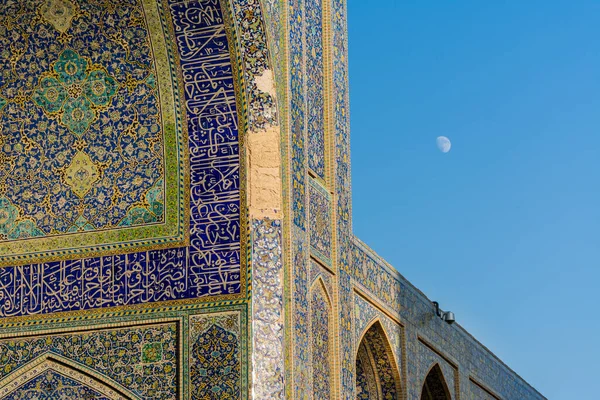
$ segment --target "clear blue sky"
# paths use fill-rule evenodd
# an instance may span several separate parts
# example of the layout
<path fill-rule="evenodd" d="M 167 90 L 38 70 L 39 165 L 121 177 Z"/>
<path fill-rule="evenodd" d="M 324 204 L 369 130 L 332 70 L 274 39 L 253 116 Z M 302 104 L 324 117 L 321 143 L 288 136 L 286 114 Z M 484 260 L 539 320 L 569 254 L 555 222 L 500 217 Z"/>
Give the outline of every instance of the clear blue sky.
<path fill-rule="evenodd" d="M 353 177 L 354 232 L 431 298 L 454 311 L 459 322 L 544 395 L 553 400 L 594 399 L 599 395 L 593 382 L 598 382 L 600 351 L 600 65 L 600 1 L 568 0 L 488 1 L 348 0 Z M 442 134 L 449 137 L 454 145 L 447 155 L 437 150 L 435 139 Z"/>

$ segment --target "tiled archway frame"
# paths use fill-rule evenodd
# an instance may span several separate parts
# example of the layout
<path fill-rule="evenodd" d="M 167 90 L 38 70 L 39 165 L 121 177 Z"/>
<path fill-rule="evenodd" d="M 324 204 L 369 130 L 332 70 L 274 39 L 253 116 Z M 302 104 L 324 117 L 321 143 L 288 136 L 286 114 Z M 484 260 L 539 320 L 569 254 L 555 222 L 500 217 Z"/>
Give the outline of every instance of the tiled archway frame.
<path fill-rule="evenodd" d="M 31 382 L 43 375 L 51 372 L 72 380 L 89 392 L 104 396 L 112 400 L 140 400 L 139 396 L 135 395 L 113 380 L 106 376 L 89 369 L 82 365 L 78 364 L 67 358 L 49 352 L 28 363 L 3 379 L 0 383 L 0 397 L 7 398 Z M 30 396 L 33 392 L 45 391 L 45 388 L 37 386 L 28 390 Z"/>
<path fill-rule="evenodd" d="M 400 375 L 400 369 L 397 364 L 395 356 L 391 348 L 390 339 L 380 319 L 377 318 L 369 323 L 366 329 L 359 338 L 355 357 L 358 370 L 358 362 L 360 357 L 363 367 L 370 365 L 374 373 L 379 398 L 400 398 L 402 395 L 402 385 Z M 363 356 L 368 353 L 367 361 Z M 358 385 L 358 374 L 356 380 Z"/>
<path fill-rule="evenodd" d="M 402 344 L 402 326 L 398 324 L 363 298 L 362 296 L 355 292 L 354 297 L 354 340 L 355 346 L 358 346 L 364 334 L 374 322 L 379 321 L 383 327 L 388 339 L 397 365 L 401 370 L 403 349 Z"/>

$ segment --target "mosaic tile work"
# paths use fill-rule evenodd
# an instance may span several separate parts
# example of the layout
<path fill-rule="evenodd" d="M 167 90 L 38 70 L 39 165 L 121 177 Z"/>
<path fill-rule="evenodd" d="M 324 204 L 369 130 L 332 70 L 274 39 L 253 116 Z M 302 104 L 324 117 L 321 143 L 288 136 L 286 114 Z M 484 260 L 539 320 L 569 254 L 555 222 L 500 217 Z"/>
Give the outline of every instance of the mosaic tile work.
<path fill-rule="evenodd" d="M 308 50 L 306 56 L 306 73 L 307 79 L 306 100 L 308 141 L 307 146 L 308 166 L 319 178 L 326 180 L 325 149 L 325 100 L 324 93 L 325 89 L 324 66 L 323 8 L 321 0 L 306 0 L 306 45 Z"/>
<path fill-rule="evenodd" d="M 380 324 L 376 323 L 364 334 L 363 342 L 373 362 L 373 368 L 376 372 L 378 378 L 377 381 L 383 400 L 394 400 L 399 398 L 401 393 L 399 373 L 394 362 L 391 358 L 392 356 L 387 341 L 383 332 L 383 328 Z"/>
<path fill-rule="evenodd" d="M 323 205 L 313 189 L 309 169 L 320 180 L 318 157 L 311 159 L 311 155 L 320 152 L 311 146 L 314 131 L 311 127 L 311 118 L 316 116 L 307 105 L 315 93 L 311 79 L 317 74 L 311 74 L 308 60 L 317 56 L 319 49 L 308 44 L 317 36 L 310 21 L 316 18 L 328 18 L 313 0 L 288 0 L 289 97 L 289 184 L 291 268 L 289 321 L 293 324 L 289 338 L 291 377 L 289 396 L 300 400 L 312 396 L 306 349 L 309 343 L 310 318 L 309 307 L 311 299 L 305 290 L 321 275 L 309 256 L 332 268 L 336 274 L 335 282 L 339 305 L 340 398 L 350 400 L 356 399 L 356 368 L 365 370 L 365 365 L 356 365 L 357 332 L 377 317 L 390 338 L 390 344 L 396 364 L 403 367 L 404 381 L 395 380 L 397 395 L 406 381 L 403 397 L 418 398 L 424 377 L 419 375 L 420 368 L 418 335 L 423 332 L 432 333 L 436 347 L 447 349 L 460 361 L 460 365 L 474 365 L 486 371 L 484 380 L 494 381 L 494 390 L 508 394 L 506 398 L 538 399 L 543 398 L 465 332 L 456 325 L 451 327 L 433 317 L 431 302 L 398 274 L 388 265 L 353 236 L 351 222 L 351 198 L 346 11 L 345 0 L 331 0 L 331 21 L 325 21 L 324 26 L 331 26 L 332 44 L 332 66 L 333 138 L 334 180 L 330 184 L 335 193 L 330 197 L 336 200 L 325 219 L 336 220 L 335 248 L 331 248 L 319 239 L 328 237 L 319 228 L 314 210 Z M 377 311 L 372 312 L 362 303 L 359 310 L 354 309 L 355 287 L 365 296 L 391 310 L 397 310 L 402 327 Z M 328 265 L 323 249 L 328 249 L 336 264 Z M 460 387 L 462 399 L 468 395 L 468 388 L 464 385 Z M 359 396 L 373 399 L 372 393 L 366 394 L 361 390 Z M 368 380 L 358 380 L 365 383 L 368 391 Z"/>
<path fill-rule="evenodd" d="M 453 395 L 460 394 L 460 398 L 470 398 L 470 389 L 468 384 L 462 384 L 465 379 L 460 379 L 461 385 L 455 390 L 456 381 L 453 376 L 453 368 L 439 353 L 460 367 L 464 377 L 474 373 L 478 379 L 502 398 L 511 399 L 545 399 L 537 392 L 471 336 L 459 324 L 449 325 L 434 315 L 434 307 L 429 299 L 396 271 L 392 269 L 368 247 L 355 238 L 354 251 L 354 273 L 361 286 L 367 285 L 371 287 L 369 295 L 391 308 L 398 311 L 400 320 L 404 323 L 404 332 L 407 339 L 403 352 L 403 357 L 406 361 L 406 391 L 408 398 L 419 398 L 426 374 L 434 363 L 439 363 Z M 389 293 L 379 292 L 380 288 L 369 285 L 369 278 L 390 288 Z M 369 277 L 362 273 L 365 259 L 369 268 Z M 430 347 L 423 344 L 419 337 L 425 338 Z M 435 348 L 437 353 L 430 350 L 431 345 Z"/>
<path fill-rule="evenodd" d="M 312 387 L 312 394 L 314 399 L 325 400 L 334 398 L 332 390 L 334 382 L 332 374 L 333 368 L 332 362 L 333 342 L 331 339 L 332 333 L 332 326 L 331 322 L 332 314 L 331 305 L 322 285 L 319 280 L 312 289 L 310 309 L 311 343 Z"/>
<path fill-rule="evenodd" d="M 33 399 L 40 400 L 65 399 L 72 398 L 87 399 L 110 400 L 109 398 L 81 383 L 51 370 L 42 375 L 39 375 L 4 398 L 8 400 Z"/>
<path fill-rule="evenodd" d="M 309 212 L 310 240 L 312 253 L 325 263 L 330 264 L 332 243 L 332 233 L 331 229 L 332 221 L 332 214 L 330 197 L 329 193 L 317 183 L 311 182 L 308 187 L 309 203 Z"/>
<path fill-rule="evenodd" d="M 252 298 L 253 356 L 253 381 L 252 388 L 254 399 L 284 399 L 284 334 L 282 232 L 282 225 L 280 220 L 252 220 L 252 236 L 253 294 Z"/>
<path fill-rule="evenodd" d="M 308 242 L 306 227 L 307 211 L 307 180 L 305 131 L 306 127 L 305 114 L 305 89 L 306 81 L 304 31 L 305 17 L 305 0 L 288 0 L 288 34 L 289 46 L 288 50 L 289 80 L 289 131 L 290 196 L 292 225 L 291 230 L 292 239 L 291 252 L 292 261 L 291 308 L 292 317 L 289 321 L 293 325 L 290 337 L 291 346 L 290 350 L 293 375 L 290 384 L 290 398 L 303 399 L 310 397 L 310 375 L 308 369 L 310 363 L 309 340 L 309 299 L 308 295 L 309 267 L 309 256 L 310 246 Z"/>
<path fill-rule="evenodd" d="M 336 238 L 337 244 L 337 262 L 339 267 L 338 286 L 340 303 L 349 305 L 340 309 L 341 382 L 342 399 L 355 400 L 355 348 L 352 326 L 353 309 L 351 305 L 353 300 L 351 273 L 352 266 L 351 253 L 352 234 L 351 219 L 351 192 L 349 118 L 347 47 L 346 0 L 331 0 L 332 19 L 331 23 L 332 31 L 332 71 L 333 85 L 332 90 L 334 137 L 335 180 L 337 232 Z"/>
<path fill-rule="evenodd" d="M 227 296 L 241 293 L 244 283 L 240 263 L 240 208 L 239 147 L 233 72 L 221 9 L 217 0 L 169 1 L 165 11 L 173 23 L 185 89 L 185 109 L 188 121 L 191 180 L 191 243 L 190 247 L 71 261 L 56 262 L 18 267 L 8 267 L 0 270 L 0 298 L 7 299 L 0 304 L 0 316 L 16 316 L 129 305 L 158 301 L 177 300 L 222 295 Z"/>
<path fill-rule="evenodd" d="M 442 378 L 450 393 L 451 399 L 456 399 L 456 394 L 454 389 L 456 386 L 456 379 L 458 379 L 458 371 L 449 363 L 429 348 L 421 343 L 420 343 L 417 354 L 418 360 L 418 376 L 421 382 L 425 382 L 428 375 L 432 370 L 431 368 L 435 366 L 439 369 L 439 373 L 437 370 L 433 371 L 438 379 Z"/>
<path fill-rule="evenodd" d="M 24 5 L 20 2 L 3 2 L 0 6 L 0 49 L 0 66 L 5 72 L 0 75 L 0 96 L 4 98 L 0 121 L 0 265 L 11 265 L 184 245 L 188 236 L 187 145 L 184 115 L 179 108 L 177 67 L 167 26 L 162 26 L 156 0 L 127 0 L 108 10 L 100 4 L 77 0 L 31 0 Z"/>
<path fill-rule="evenodd" d="M 370 359 L 365 344 L 360 344 L 356 359 L 356 368 L 355 372 L 356 376 L 356 400 L 371 400 L 380 398 L 377 386 L 377 382 L 375 376 L 375 372 L 373 369 L 373 364 Z"/>
<path fill-rule="evenodd" d="M 314 285 L 316 280 L 319 278 L 321 279 L 328 293 L 330 294 L 334 293 L 334 286 L 332 274 L 317 262 L 311 258 L 310 263 L 310 275 L 309 286 Z"/>
<path fill-rule="evenodd" d="M 51 353 L 76 363 L 81 368 L 88 369 L 94 373 L 110 378 L 142 398 L 163 399 L 176 399 L 178 365 L 177 358 L 177 325 L 173 323 L 72 333 L 39 335 L 34 337 L 0 339 L 0 379 L 4 379 L 12 373 L 32 362 Z M 152 363 L 144 363 L 142 357 L 144 346 L 153 343 L 160 343 L 162 347 L 160 358 Z"/>
<path fill-rule="evenodd" d="M 469 399 L 476 400 L 500 400 L 499 398 L 492 394 L 487 390 L 482 387 L 477 383 L 469 379 L 470 391 L 470 395 Z"/>
<path fill-rule="evenodd" d="M 264 11 L 265 24 L 269 34 L 269 48 L 271 56 L 271 62 L 274 68 L 278 103 L 279 110 L 287 110 L 287 71 L 286 46 L 287 34 L 286 30 L 285 9 L 287 0 L 263 0 L 262 4 Z M 287 116 L 285 112 L 278 114 L 280 126 L 283 135 L 287 125 L 286 122 Z"/>
<path fill-rule="evenodd" d="M 289 58 L 290 113 L 290 136 L 291 140 L 290 147 L 291 179 L 291 203 L 293 215 L 293 223 L 297 226 L 304 229 L 306 224 L 306 183 L 307 179 L 305 165 L 306 160 L 305 145 L 305 91 L 304 38 L 303 34 L 304 26 L 304 0 L 290 0 L 289 7 L 290 11 L 289 20 L 289 39 L 290 43 Z"/>
<path fill-rule="evenodd" d="M 354 279 L 387 304 L 397 304 L 400 300 L 401 293 L 403 293 L 402 283 L 398 280 L 383 267 L 375 255 L 371 254 L 371 251 L 359 241 L 355 240 L 352 247 L 352 254 L 353 264 L 352 275 Z"/>
<path fill-rule="evenodd" d="M 389 340 L 391 349 L 394 354 L 396 362 L 396 365 L 401 365 L 402 355 L 402 336 L 401 327 L 380 311 L 367 302 L 363 297 L 356 294 L 354 299 L 355 317 L 355 343 L 360 343 L 360 341 L 367 328 L 376 320 L 382 324 L 387 337 Z"/>
<path fill-rule="evenodd" d="M 357 398 L 377 398 L 368 388 L 369 380 L 358 377 L 360 392 L 356 392 L 356 370 L 365 372 L 365 365 L 357 365 L 355 351 L 361 328 L 378 318 L 390 338 L 391 354 L 404 373 L 403 382 L 396 378 L 396 395 L 400 395 L 400 387 L 406 382 L 403 395 L 407 398 L 418 398 L 424 377 L 419 375 L 420 367 L 418 338 L 421 333 L 433 338 L 436 347 L 445 349 L 460 361 L 461 368 L 472 368 L 486 370 L 483 380 L 493 382 L 494 389 L 506 394 L 505 398 L 539 399 L 543 398 L 457 325 L 451 327 L 434 317 L 431 302 L 376 255 L 353 237 L 351 222 L 351 198 L 346 10 L 345 0 L 331 0 L 331 20 L 315 0 L 288 0 L 288 39 L 289 131 L 289 165 L 289 185 L 290 231 L 290 290 L 289 323 L 293 325 L 288 336 L 290 376 L 289 398 L 303 399 L 312 397 L 310 372 L 306 369 L 310 326 L 310 298 L 306 290 L 321 274 L 311 257 L 335 271 L 336 299 L 339 305 L 339 322 L 340 398 L 350 400 Z M 310 104 L 320 100 L 316 80 L 323 79 L 313 70 L 320 66 L 313 62 L 323 52 L 313 41 L 331 35 L 332 86 L 331 95 L 333 110 L 331 123 L 334 129 L 332 133 L 333 182 L 326 182 L 334 191 L 331 197 L 335 202 L 324 219 L 336 220 L 335 243 L 328 247 L 316 220 L 317 214 L 312 211 L 323 205 L 311 186 L 311 175 L 322 181 L 320 158 L 320 147 L 319 131 L 312 124 L 321 117 Z M 355 309 L 355 288 L 386 310 L 396 310 L 402 327 L 380 312 L 361 304 Z M 331 32 L 319 32 L 312 24 L 320 18 L 324 20 L 323 26 Z M 461 385 L 461 398 L 468 398 L 468 387 Z M 333 263 L 328 265 L 324 250 L 329 248 Z M 274 5 L 274 0 L 265 0 L 269 8 Z"/>
<path fill-rule="evenodd" d="M 247 130 L 254 132 L 263 130 L 269 125 L 274 126 L 278 124 L 277 108 L 274 100 L 271 95 L 260 90 L 256 83 L 256 77 L 261 75 L 270 68 L 270 63 L 265 29 L 260 0 L 229 0 L 233 5 L 233 18 L 238 30 L 241 52 L 243 78 L 246 85 L 247 105 Z M 218 0 L 212 0 L 211 3 L 217 4 Z"/>
<path fill-rule="evenodd" d="M 305 231 L 294 225 L 292 232 L 293 270 L 293 284 L 292 288 L 293 302 L 293 346 L 292 350 L 294 370 L 293 383 L 294 398 L 301 399 L 305 399 L 309 394 L 310 386 L 308 366 L 310 365 L 309 328 L 309 295 L 308 297 L 309 265 L 310 261 L 308 253 L 308 246 Z"/>
<path fill-rule="evenodd" d="M 242 363 L 241 359 L 240 314 L 235 313 L 211 314 L 190 316 L 189 331 L 190 342 L 189 355 L 190 368 L 189 391 L 192 400 L 236 400 L 241 398 L 241 377 Z"/>

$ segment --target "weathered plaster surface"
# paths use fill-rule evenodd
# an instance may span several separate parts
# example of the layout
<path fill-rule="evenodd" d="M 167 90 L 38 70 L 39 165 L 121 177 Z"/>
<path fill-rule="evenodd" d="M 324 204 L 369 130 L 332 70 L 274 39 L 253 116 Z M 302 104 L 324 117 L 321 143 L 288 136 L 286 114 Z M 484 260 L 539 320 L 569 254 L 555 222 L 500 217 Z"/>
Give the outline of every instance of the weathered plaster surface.
<path fill-rule="evenodd" d="M 269 218 L 276 219 L 281 218 L 282 202 L 281 171 L 280 132 L 278 127 L 270 126 L 259 132 L 250 132 L 247 137 L 247 150 L 248 186 L 248 206 L 250 218 Z"/>

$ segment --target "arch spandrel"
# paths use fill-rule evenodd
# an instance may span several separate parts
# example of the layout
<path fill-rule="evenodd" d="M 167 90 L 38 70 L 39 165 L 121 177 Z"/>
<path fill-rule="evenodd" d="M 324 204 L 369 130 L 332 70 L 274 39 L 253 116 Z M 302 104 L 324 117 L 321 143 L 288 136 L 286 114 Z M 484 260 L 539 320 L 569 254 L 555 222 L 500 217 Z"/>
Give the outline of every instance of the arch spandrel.
<path fill-rule="evenodd" d="M 396 399 L 400 398 L 402 391 L 401 380 L 398 366 L 396 360 L 386 333 L 381 322 L 377 319 L 371 323 L 369 327 L 365 332 L 359 343 L 356 353 L 355 372 L 364 374 L 356 377 L 356 386 L 357 396 L 364 396 L 365 390 L 368 390 L 370 398 L 377 392 L 375 399 Z"/>
<path fill-rule="evenodd" d="M 9 375 L 0 382 L 0 397 L 7 400 L 28 399 L 50 400 L 60 398 L 77 398 L 83 400 L 91 399 L 112 400 L 141 400 L 138 396 L 132 393 L 111 379 L 91 369 L 86 368 L 71 360 L 52 353 L 46 353 L 30 362 Z"/>

